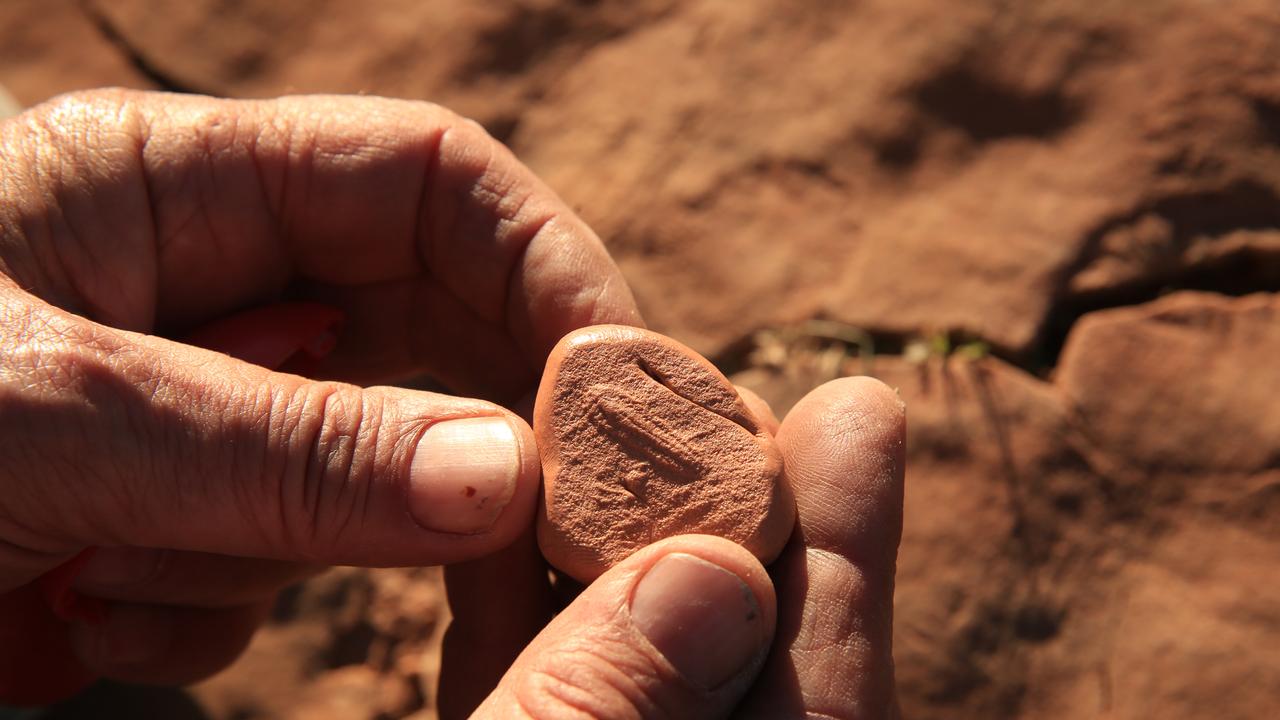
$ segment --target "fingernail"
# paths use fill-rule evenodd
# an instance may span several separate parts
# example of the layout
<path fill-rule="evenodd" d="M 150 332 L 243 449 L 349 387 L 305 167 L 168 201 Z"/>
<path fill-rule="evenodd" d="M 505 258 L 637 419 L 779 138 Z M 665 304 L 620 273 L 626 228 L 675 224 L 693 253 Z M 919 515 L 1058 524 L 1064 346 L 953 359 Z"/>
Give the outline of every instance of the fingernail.
<path fill-rule="evenodd" d="M 641 578 L 634 591 L 631 606 L 632 621 L 645 636 L 689 682 L 704 689 L 714 689 L 743 672 L 762 652 L 766 640 L 764 619 L 752 591 L 736 574 L 690 554 L 674 553 L 660 560 Z"/>
<path fill-rule="evenodd" d="M 140 584 L 154 577 L 158 571 L 161 560 L 162 551 L 140 548 L 119 547 L 121 548 L 98 548 L 75 579 L 73 586 L 82 590 L 101 588 L 115 588 Z"/>
<path fill-rule="evenodd" d="M 520 449 L 513 429 L 504 418 L 486 417 L 446 421 L 430 426 L 420 441 L 412 461 L 409 500 L 410 511 L 418 523 L 431 530 L 450 533 L 467 534 L 483 532 L 491 527 L 513 495 L 520 468 Z"/>
<path fill-rule="evenodd" d="M 77 653 L 88 666 L 97 669 L 138 665 L 163 656 L 168 649 L 173 637 L 173 621 L 169 612 L 163 608 L 122 605 L 114 605 L 105 624 L 94 626 L 77 623 L 72 625 L 71 638 Z"/>

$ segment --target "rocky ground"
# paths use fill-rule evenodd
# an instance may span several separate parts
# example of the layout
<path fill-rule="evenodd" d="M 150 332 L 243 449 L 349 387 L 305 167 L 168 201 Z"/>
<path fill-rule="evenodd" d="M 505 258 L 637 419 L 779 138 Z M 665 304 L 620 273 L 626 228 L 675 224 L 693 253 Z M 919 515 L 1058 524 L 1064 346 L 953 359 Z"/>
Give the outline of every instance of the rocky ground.
<path fill-rule="evenodd" d="M 811 386 L 842 373 L 869 372 L 900 388 L 910 414 L 907 512 L 897 595 L 896 660 L 907 718 L 1266 717 L 1280 714 L 1280 146 L 1280 7 L 1272 0 L 860 0 L 848 3 L 716 0 L 390 0 L 366 4 L 303 0 L 11 0 L 0 4 L 0 82 L 24 105 L 72 88 L 111 84 L 252 97 L 299 91 L 365 92 L 435 100 L 479 119 L 575 206 L 607 242 L 633 285 L 651 326 L 693 345 L 783 411 Z M 436 648 L 445 613 L 436 571 L 338 571 L 292 594 L 245 659 L 228 673 L 188 691 L 164 694 L 174 715 L 217 718 L 308 716 L 324 705 L 351 717 L 431 717 Z M 107 686 L 98 690 L 126 714 L 139 693 Z"/>

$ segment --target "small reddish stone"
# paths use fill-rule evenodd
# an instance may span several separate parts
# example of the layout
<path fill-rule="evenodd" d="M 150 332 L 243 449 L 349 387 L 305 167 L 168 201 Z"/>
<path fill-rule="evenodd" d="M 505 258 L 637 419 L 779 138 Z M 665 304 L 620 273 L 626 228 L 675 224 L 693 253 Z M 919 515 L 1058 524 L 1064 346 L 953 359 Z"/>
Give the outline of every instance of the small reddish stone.
<path fill-rule="evenodd" d="M 690 533 L 713 534 L 738 542 L 766 564 L 776 558 L 790 535 L 795 517 L 794 499 L 784 477 L 781 455 L 765 424 L 751 412 L 734 387 L 708 360 L 670 338 L 638 328 L 606 325 L 580 329 L 563 338 L 550 355 L 535 404 L 534 424 L 543 466 L 544 494 L 538 525 L 539 544 L 548 562 L 581 582 L 589 582 L 639 548 L 666 537 Z"/>

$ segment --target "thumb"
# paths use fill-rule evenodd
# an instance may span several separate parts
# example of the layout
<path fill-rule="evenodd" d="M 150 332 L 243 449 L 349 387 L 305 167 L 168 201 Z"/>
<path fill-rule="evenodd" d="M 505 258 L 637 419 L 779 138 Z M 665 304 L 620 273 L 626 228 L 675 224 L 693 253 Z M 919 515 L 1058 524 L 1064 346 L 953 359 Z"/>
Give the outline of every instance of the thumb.
<path fill-rule="evenodd" d="M 26 306 L 24 321 L 4 322 L 0 336 L 0 406 L 24 420 L 0 437 L 0 541 L 25 552 L 4 553 L 9 572 L 24 559 L 43 557 L 48 565 L 86 545 L 131 545 L 338 564 L 417 565 L 452 562 L 488 554 L 508 544 L 531 522 L 540 470 L 531 430 L 516 416 L 492 403 L 388 387 L 364 388 L 273 372 L 212 352 L 153 337 L 106 328 L 54 309 Z M 0 579 L 0 587 L 25 579 L 19 576 Z M 49 568 L 30 567 L 30 577 Z"/>
<path fill-rule="evenodd" d="M 690 535 L 671 538 L 642 549 L 598 578 L 526 648 L 473 718 L 552 718 L 567 717 L 614 718 L 687 717 L 710 718 L 727 716 L 744 696 L 762 666 L 774 633 L 775 595 L 767 574 L 752 554 L 730 541 L 710 536 Z"/>

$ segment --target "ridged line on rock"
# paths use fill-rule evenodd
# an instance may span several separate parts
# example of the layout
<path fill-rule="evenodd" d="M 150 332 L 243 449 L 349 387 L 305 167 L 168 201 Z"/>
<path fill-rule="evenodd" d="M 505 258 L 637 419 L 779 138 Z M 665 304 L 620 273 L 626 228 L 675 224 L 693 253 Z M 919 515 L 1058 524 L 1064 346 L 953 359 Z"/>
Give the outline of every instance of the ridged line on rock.
<path fill-rule="evenodd" d="M 1221 238 L 1235 232 L 1280 230 L 1280 195 L 1267 185 L 1253 180 L 1239 180 L 1218 190 L 1171 195 L 1104 222 L 1090 232 L 1077 259 L 1062 271 L 1057 291 L 1026 360 L 1016 364 L 1041 377 L 1056 367 L 1067 339 L 1076 322 L 1089 313 L 1147 303 L 1176 290 L 1197 290 L 1233 296 L 1280 291 L 1280 256 L 1246 247 L 1198 265 L 1151 269 L 1132 280 L 1089 292 L 1071 293 L 1069 289 L 1073 279 L 1104 255 L 1103 243 L 1108 234 L 1152 216 L 1169 223 L 1171 243 L 1175 250 L 1186 250 L 1197 238 Z"/>
<path fill-rule="evenodd" d="M 105 14 L 96 7 L 91 0 L 80 0 L 79 5 L 81 11 L 104 39 L 119 51 L 129 65 L 137 72 L 160 89 L 168 92 L 205 95 L 214 94 L 202 90 L 188 83 L 180 81 L 145 57 L 124 35 Z"/>

